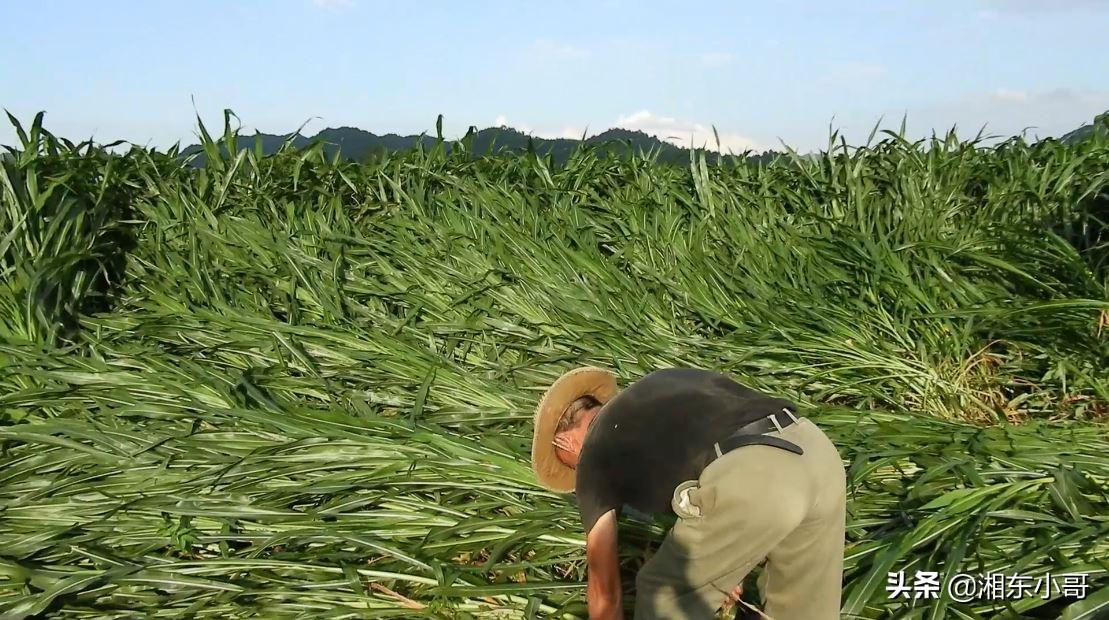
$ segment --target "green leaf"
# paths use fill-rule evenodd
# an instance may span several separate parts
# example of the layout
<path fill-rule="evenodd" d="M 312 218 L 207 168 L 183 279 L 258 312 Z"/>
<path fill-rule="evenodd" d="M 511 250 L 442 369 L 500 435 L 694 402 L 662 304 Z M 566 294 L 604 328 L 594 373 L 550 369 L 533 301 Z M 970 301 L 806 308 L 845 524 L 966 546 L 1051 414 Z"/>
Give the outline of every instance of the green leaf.
<path fill-rule="evenodd" d="M 1105 616 L 1109 608 L 1109 585 L 1092 593 L 1087 597 L 1069 605 L 1063 611 L 1060 620 L 1097 620 Z"/>

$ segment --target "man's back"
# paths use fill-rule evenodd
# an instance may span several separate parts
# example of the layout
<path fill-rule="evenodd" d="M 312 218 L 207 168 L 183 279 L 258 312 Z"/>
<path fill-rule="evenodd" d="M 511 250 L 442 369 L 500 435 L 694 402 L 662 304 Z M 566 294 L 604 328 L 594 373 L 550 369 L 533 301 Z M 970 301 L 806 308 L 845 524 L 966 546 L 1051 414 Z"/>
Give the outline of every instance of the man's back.
<path fill-rule="evenodd" d="M 786 408 L 796 410 L 793 402 L 768 396 L 743 386 L 721 373 L 698 369 L 672 368 L 653 372 L 631 385 L 606 404 L 589 430 L 578 466 L 576 490 L 585 530 L 589 531 L 598 517 L 611 509 L 619 509 L 625 504 L 644 513 L 665 513 L 669 511 L 673 489 L 682 481 L 695 479 L 714 455 L 712 445 L 746 424 Z"/>

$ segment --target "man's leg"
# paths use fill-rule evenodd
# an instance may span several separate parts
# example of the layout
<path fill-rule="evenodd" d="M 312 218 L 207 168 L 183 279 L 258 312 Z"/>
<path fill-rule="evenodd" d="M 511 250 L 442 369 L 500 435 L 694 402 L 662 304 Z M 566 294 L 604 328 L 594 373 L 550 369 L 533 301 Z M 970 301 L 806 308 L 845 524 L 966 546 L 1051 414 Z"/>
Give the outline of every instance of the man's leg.
<path fill-rule="evenodd" d="M 707 620 L 712 618 L 732 588 L 802 523 L 811 505 L 814 490 L 808 482 L 804 457 L 774 447 L 755 445 L 734 450 L 709 465 L 690 494 L 690 501 L 702 514 L 697 516 L 677 510 L 679 518 L 658 551 L 637 574 L 635 620 Z"/>
<path fill-rule="evenodd" d="M 796 441 L 812 458 L 807 461 L 810 475 L 817 483 L 818 494 L 812 507 L 801 525 L 787 536 L 770 552 L 765 573 L 765 587 L 761 587 L 766 613 L 776 620 L 838 620 L 841 602 L 845 523 L 846 517 L 846 480 L 841 458 L 831 441 L 808 419 L 800 421 Z"/>
<path fill-rule="evenodd" d="M 804 419 L 776 434 L 801 446 L 806 454 L 798 455 L 769 446 L 755 445 L 742 447 L 709 464 L 690 495 L 691 502 L 701 510 L 701 516 L 690 516 L 675 508 L 680 518 L 658 552 L 637 575 L 636 620 L 659 618 L 690 619 L 711 619 L 731 588 L 736 585 L 763 559 L 768 559 L 763 592 L 768 614 L 776 620 L 821 620 L 838 618 L 841 598 L 845 508 L 845 475 L 841 458 L 832 442 L 811 421 Z"/>

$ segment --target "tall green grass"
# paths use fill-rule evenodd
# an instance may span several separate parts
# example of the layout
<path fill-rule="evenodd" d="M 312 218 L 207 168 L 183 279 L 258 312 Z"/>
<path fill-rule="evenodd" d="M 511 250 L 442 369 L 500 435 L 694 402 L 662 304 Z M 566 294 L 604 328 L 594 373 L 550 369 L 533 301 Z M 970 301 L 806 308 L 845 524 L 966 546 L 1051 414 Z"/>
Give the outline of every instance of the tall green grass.
<path fill-rule="evenodd" d="M 951 135 L 918 144 L 891 133 L 855 149 L 834 138 L 820 158 L 786 156 L 765 167 L 734 161 L 712 166 L 695 154 L 687 168 L 662 166 L 646 156 L 617 160 L 583 149 L 562 168 L 532 154 L 473 159 L 463 148 L 422 150 L 359 164 L 325 158 L 320 147 L 268 156 L 238 148 L 228 115 L 223 151 L 201 126 L 207 161 L 199 170 L 168 154 L 133 148 L 122 155 L 54 138 L 36 119 L 0 167 L 0 616 L 77 618 L 418 617 L 584 617 L 584 545 L 572 500 L 538 488 L 528 468 L 528 423 L 537 398 L 557 374 L 578 363 L 610 365 L 628 382 L 664 364 L 719 368 L 746 383 L 796 400 L 836 441 L 849 468 L 850 504 L 844 618 L 1081 617 L 1109 598 L 1109 438 L 1109 259 L 1109 140 L 1097 137 L 1080 144 L 962 141 Z M 887 600 L 886 573 L 894 571 L 1090 573 L 1088 601 L 1030 598 L 1009 603 Z M 627 520 L 623 556 L 629 578 L 668 523 Z"/>

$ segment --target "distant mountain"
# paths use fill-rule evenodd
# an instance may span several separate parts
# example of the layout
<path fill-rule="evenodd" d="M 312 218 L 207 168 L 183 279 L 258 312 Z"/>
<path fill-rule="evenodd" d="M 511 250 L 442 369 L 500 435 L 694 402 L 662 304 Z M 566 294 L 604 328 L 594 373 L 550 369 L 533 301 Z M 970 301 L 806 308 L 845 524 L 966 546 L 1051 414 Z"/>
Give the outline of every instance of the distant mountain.
<path fill-rule="evenodd" d="M 1060 138 L 1061 141 L 1069 144 L 1079 142 L 1088 139 L 1097 133 L 1097 135 L 1109 135 L 1109 111 L 1108 111 L 1096 117 L 1093 123 L 1081 127 L 1066 134 Z"/>
<path fill-rule="evenodd" d="M 377 135 L 359 128 L 342 127 L 324 129 L 314 136 L 308 137 L 298 134 L 292 136 L 291 145 L 298 150 L 322 141 L 324 153 L 331 158 L 338 151 L 344 159 L 360 161 L 377 154 L 414 150 L 419 142 L 427 149 L 434 147 L 436 139 L 428 136 L 402 136 L 395 134 Z M 581 143 L 581 139 L 549 139 L 532 137 L 508 126 L 478 130 L 472 137 L 471 152 L 477 154 L 525 152 L 530 138 L 537 154 L 544 156 L 550 154 L 556 163 L 563 164 Z M 680 164 L 689 162 L 690 151 L 641 132 L 622 129 L 611 129 L 600 134 L 586 138 L 585 143 L 612 154 L 628 154 L 630 144 L 631 152 L 656 152 L 660 161 Z M 258 133 L 253 136 L 240 135 L 236 143 L 240 150 L 254 148 L 256 140 L 260 140 L 263 153 L 270 154 L 276 152 L 289 136 Z M 193 164 L 203 166 L 205 158 L 202 146 L 194 145 L 181 150 L 181 157 L 199 154 Z M 709 151 L 706 158 L 715 162 L 720 156 Z M 754 158 L 768 161 L 774 154 L 768 153 Z M 445 147 L 450 150 L 450 141 Z"/>

